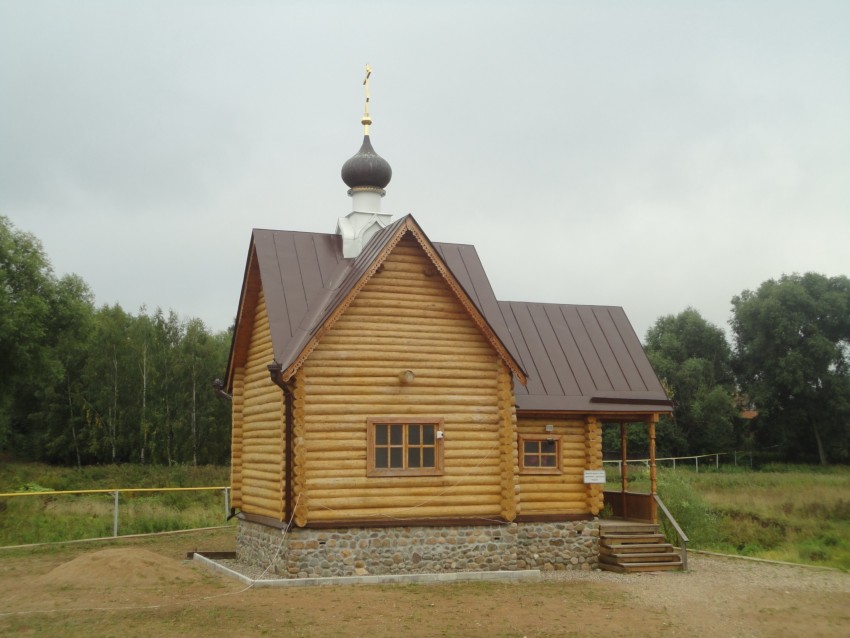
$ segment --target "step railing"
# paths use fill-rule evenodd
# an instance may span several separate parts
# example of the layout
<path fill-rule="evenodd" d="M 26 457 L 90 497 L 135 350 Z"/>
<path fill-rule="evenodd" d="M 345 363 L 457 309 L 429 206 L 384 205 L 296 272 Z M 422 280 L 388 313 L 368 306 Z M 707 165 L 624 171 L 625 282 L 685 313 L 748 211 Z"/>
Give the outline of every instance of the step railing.
<path fill-rule="evenodd" d="M 687 547 L 689 539 L 658 495 L 653 493 L 654 498 L 659 510 L 661 511 L 676 533 L 677 537 L 677 541 L 676 545 L 680 548 L 683 571 L 687 572 L 688 568 Z"/>

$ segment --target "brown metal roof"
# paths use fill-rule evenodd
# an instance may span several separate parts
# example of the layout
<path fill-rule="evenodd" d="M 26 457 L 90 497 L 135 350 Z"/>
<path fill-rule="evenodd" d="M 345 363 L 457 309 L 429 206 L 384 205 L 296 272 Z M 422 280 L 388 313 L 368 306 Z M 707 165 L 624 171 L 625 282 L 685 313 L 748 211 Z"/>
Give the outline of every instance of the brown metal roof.
<path fill-rule="evenodd" d="M 405 226 L 418 232 L 426 243 L 434 249 L 485 322 L 484 329 L 495 335 L 494 345 L 504 347 L 510 367 L 515 370 L 514 385 L 518 410 L 597 412 L 611 413 L 669 411 L 670 403 L 621 307 L 563 305 L 497 301 L 474 246 L 462 244 L 430 243 L 411 216 L 403 217 L 377 233 L 356 259 L 342 258 L 341 237 L 331 234 L 265 230 L 253 230 L 252 242 L 267 307 L 275 358 L 284 370 L 293 369 L 309 354 L 312 339 L 364 280 L 368 279 Z M 235 341 L 248 326 L 237 325 Z M 249 281 L 250 256 L 242 294 Z M 527 386 L 523 386 L 517 373 L 527 376 Z M 228 371 L 228 386 L 232 379 L 231 360 Z"/>
<path fill-rule="evenodd" d="M 534 411 L 565 410 L 583 412 L 632 412 L 669 411 L 671 405 L 645 354 L 637 336 L 621 307 L 571 305 L 513 302 L 499 302 L 501 312 L 513 336 L 519 358 L 528 372 L 529 380 L 525 387 L 514 383 L 518 410 Z"/>

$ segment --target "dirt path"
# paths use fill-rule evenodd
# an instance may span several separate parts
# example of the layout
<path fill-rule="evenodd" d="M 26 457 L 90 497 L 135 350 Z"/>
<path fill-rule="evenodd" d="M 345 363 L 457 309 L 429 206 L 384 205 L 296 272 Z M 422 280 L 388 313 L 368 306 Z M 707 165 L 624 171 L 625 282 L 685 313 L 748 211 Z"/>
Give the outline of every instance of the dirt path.
<path fill-rule="evenodd" d="M 0 635 L 109 636 L 191 635 L 367 636 L 373 638 L 396 636 L 696 636 L 850 636 L 850 574 L 693 555 L 689 574 L 620 575 L 602 572 L 547 573 L 540 581 L 516 583 L 476 583 L 397 586 L 339 586 L 315 588 L 244 590 L 244 586 L 181 559 L 192 549 L 220 550 L 232 548 L 232 530 L 195 535 L 32 550 L 0 551 Z"/>

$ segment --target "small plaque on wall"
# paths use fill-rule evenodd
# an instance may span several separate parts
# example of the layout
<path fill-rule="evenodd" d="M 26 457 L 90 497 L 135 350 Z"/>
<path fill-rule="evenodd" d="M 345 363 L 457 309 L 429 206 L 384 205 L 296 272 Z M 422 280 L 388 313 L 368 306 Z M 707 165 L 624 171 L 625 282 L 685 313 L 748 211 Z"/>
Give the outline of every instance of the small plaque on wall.
<path fill-rule="evenodd" d="M 606 481 L 606 476 L 604 468 L 599 470 L 584 470 L 584 484 L 604 484 Z"/>

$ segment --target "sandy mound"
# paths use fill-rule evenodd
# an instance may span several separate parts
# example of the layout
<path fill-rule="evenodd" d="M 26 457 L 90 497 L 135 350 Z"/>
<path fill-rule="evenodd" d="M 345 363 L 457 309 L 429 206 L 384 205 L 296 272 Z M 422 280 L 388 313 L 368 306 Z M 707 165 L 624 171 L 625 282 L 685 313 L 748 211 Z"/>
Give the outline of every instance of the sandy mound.
<path fill-rule="evenodd" d="M 175 560 L 147 550 L 130 548 L 108 549 L 80 556 L 55 568 L 42 577 L 43 584 L 51 585 L 103 586 L 107 587 L 122 586 L 137 587 L 195 582 L 202 577 L 190 568 Z"/>

